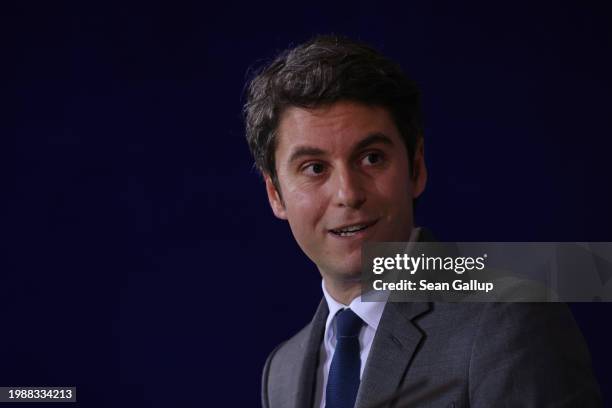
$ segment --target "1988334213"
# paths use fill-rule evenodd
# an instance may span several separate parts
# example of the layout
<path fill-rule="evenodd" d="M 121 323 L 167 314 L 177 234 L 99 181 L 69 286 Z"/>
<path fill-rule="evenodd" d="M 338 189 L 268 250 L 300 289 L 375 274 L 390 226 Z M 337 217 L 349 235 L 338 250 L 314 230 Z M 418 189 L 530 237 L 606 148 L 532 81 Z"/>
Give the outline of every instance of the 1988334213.
<path fill-rule="evenodd" d="M 0 402 L 76 402 L 76 387 L 14 387 L 0 387 Z"/>

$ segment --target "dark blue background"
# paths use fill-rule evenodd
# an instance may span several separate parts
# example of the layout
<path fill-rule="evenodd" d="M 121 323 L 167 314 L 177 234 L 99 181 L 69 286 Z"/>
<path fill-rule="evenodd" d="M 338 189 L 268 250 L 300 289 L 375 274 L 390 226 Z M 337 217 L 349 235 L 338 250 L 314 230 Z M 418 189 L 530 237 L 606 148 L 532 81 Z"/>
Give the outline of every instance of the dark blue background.
<path fill-rule="evenodd" d="M 3 188 L 2 234 L 5 239 L 0 285 L 1 312 L 0 385 L 77 385 L 80 407 L 258 406 L 260 371 L 269 350 L 308 322 L 320 298 L 320 276 L 293 241 L 287 225 L 273 218 L 244 140 L 241 112 L 242 91 L 251 66 L 317 33 L 341 33 L 369 42 L 400 63 L 422 88 L 426 118 L 426 152 L 430 173 L 429 184 L 418 210 L 418 220 L 442 240 L 537 241 L 612 241 L 610 162 L 612 67 L 612 13 L 607 2 L 542 3 L 394 4 L 382 2 L 285 2 L 277 4 L 240 3 L 76 2 L 23 2 L 4 9 L 0 35 L 9 45 L 2 48 L 3 83 L 2 134 L 8 176 Z M 600 383 L 608 400 L 612 400 L 610 304 L 583 304 L 571 306 L 589 344 Z"/>

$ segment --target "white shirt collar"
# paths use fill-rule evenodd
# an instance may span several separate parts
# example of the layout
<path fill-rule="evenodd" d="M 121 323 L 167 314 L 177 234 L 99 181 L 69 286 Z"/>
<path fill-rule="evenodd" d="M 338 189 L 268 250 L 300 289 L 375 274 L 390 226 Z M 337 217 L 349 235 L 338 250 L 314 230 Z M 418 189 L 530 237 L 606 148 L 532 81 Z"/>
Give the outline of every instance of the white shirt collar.
<path fill-rule="evenodd" d="M 329 328 L 335 316 L 340 310 L 348 307 L 364 321 L 367 325 L 376 330 L 380 321 L 386 302 L 361 302 L 361 296 L 356 297 L 349 305 L 345 305 L 335 300 L 327 291 L 323 279 L 322 284 L 322 288 L 329 310 L 329 314 L 326 323 L 326 332 L 329 332 Z"/>

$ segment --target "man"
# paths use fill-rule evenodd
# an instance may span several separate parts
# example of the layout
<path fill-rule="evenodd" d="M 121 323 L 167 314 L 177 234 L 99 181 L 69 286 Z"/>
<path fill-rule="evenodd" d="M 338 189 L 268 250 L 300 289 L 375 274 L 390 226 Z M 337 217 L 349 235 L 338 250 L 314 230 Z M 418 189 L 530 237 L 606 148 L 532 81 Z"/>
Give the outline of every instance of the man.
<path fill-rule="evenodd" d="M 282 53 L 250 82 L 245 106 L 247 138 L 257 165 L 263 175 L 270 205 L 276 217 L 288 221 L 295 239 L 306 255 L 316 264 L 322 277 L 323 299 L 311 323 L 271 353 L 264 368 L 262 394 L 263 407 L 386 407 L 390 406 L 481 407 L 600 406 L 599 390 L 591 372 L 589 354 L 567 308 L 559 304 L 473 304 L 361 302 L 361 248 L 365 241 L 400 241 L 429 240 L 427 233 L 413 226 L 413 203 L 424 189 L 427 181 L 418 90 L 397 65 L 369 47 L 343 38 L 323 35 Z"/>

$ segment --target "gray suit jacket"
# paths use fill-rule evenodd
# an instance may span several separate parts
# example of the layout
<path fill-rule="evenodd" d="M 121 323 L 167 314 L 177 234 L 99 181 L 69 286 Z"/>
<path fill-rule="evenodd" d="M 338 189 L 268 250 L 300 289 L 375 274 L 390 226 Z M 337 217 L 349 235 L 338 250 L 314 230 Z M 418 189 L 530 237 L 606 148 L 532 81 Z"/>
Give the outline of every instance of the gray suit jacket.
<path fill-rule="evenodd" d="M 592 371 L 589 353 L 583 338 L 567 306 L 560 303 L 434 303 L 430 302 L 398 303 L 389 302 L 385 307 L 366 363 L 357 397 L 355 408 L 456 407 L 602 407 L 599 388 Z M 292 338 L 279 346 L 270 354 L 264 368 L 262 386 L 262 403 L 265 408 L 313 408 L 318 361 L 328 312 L 327 304 L 323 298 L 311 323 Z M 430 234 L 425 230 L 419 240 L 432 241 Z"/>
<path fill-rule="evenodd" d="M 388 303 L 385 308 L 366 363 L 355 408 L 392 407 L 598 407 L 602 405 L 598 385 L 592 374 L 589 354 L 582 337 L 566 305 L 557 303 Z M 311 323 L 292 338 L 273 351 L 266 362 L 263 375 L 262 400 L 265 408 L 312 408 L 318 360 L 328 310 L 324 299 L 320 304 Z"/>

